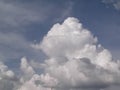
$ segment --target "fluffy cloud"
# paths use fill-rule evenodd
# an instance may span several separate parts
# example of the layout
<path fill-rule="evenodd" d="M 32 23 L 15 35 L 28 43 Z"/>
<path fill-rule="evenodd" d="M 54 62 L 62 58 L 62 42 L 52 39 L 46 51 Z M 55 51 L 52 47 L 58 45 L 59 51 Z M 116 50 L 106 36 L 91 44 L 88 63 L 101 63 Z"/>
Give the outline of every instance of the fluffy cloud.
<path fill-rule="evenodd" d="M 76 88 L 83 89 L 87 89 L 89 90 L 89 88 L 96 89 L 100 89 L 108 87 L 115 84 L 120 84 L 120 72 L 119 67 L 120 69 L 120 65 L 119 61 L 114 61 L 110 52 L 99 44 L 98 43 L 97 38 L 92 35 L 91 32 L 84 28 L 83 29 L 82 25 L 77 18 L 69 17 L 61 24 L 55 24 L 44 38 L 42 42 L 40 44 L 34 45 L 32 46 L 37 49 L 42 49 L 45 54 L 49 57 L 46 61 L 45 59 L 44 73 L 39 77 L 43 77 L 39 80 L 43 85 L 43 86 L 51 88 L 53 87 L 57 90 L 59 88 L 67 90 L 72 89 L 78 89 Z M 51 81 L 52 78 L 52 83 Z"/>
<path fill-rule="evenodd" d="M 35 72 L 33 68 L 31 67 L 27 61 L 27 60 L 24 56 L 21 60 L 21 67 L 20 68 L 23 73 L 21 80 L 23 80 L 23 81 L 28 79 L 28 81 L 30 77 L 31 78 L 34 74 Z"/>
<path fill-rule="evenodd" d="M 9 68 L 1 62 L 0 63 L 0 76 L 2 80 L 2 77 L 6 77 L 10 78 L 14 77 L 14 75 L 13 71 L 7 69 Z"/>
<path fill-rule="evenodd" d="M 18 80 L 13 71 L 8 69 L 8 67 L 1 62 L 0 63 L 0 90 L 16 90 L 18 87 L 17 88 L 18 84 L 19 80 Z"/>
<path fill-rule="evenodd" d="M 41 74 L 38 74 L 32 66 L 30 62 L 24 57 L 21 59 L 20 72 L 21 75 L 17 75 L 11 70 L 9 70 L 7 66 L 6 66 L 2 63 L 0 63 L 0 89 L 3 90 L 55 90 L 109 90 L 113 89 L 118 90 L 118 89 L 120 85 L 120 64 L 119 60 L 113 60 L 110 51 L 101 46 L 98 42 L 97 38 L 93 36 L 89 30 L 85 29 L 79 21 L 78 19 L 71 17 L 69 17 L 61 24 L 58 23 L 54 25 L 43 39 L 43 41 L 38 44 L 34 45 L 31 46 L 36 49 L 41 50 L 46 54 L 47 58 L 43 63 L 39 64 L 34 63 L 34 65 L 41 65 L 39 66 L 42 70 Z M 19 77 L 20 79 L 17 78 Z"/>

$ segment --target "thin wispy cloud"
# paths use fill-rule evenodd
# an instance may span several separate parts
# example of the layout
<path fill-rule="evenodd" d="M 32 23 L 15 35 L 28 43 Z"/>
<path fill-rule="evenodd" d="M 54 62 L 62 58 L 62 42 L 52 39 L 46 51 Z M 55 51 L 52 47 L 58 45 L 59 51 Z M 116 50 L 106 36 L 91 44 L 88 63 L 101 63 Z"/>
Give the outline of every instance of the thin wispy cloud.
<path fill-rule="evenodd" d="M 35 22 L 41 23 L 52 17 L 52 15 L 56 12 L 49 12 L 52 10 L 56 10 L 56 6 L 58 8 L 54 3 L 48 4 L 50 3 L 46 4 L 48 3 L 43 1 L 38 2 L 40 1 L 32 2 L 32 1 L 28 3 L 22 3 L 21 1 L 17 1 L 15 2 L 12 0 L 11 1 L 5 0 L 6 1 L 1 0 L 0 3 L 0 13 L 1 11 L 0 18 L 0 25 L 1 23 L 0 27 L 2 28 L 3 26 L 3 28 L 10 27 L 19 27 L 19 28 L 24 26 L 29 25 L 32 23 L 37 23 Z M 69 15 L 72 10 L 71 11 L 72 6 L 72 2 L 66 2 L 69 3 L 64 6 L 64 5 L 62 6 L 66 8 L 60 10 L 60 12 L 62 12 L 59 17 L 60 19 L 61 17 L 61 19 L 66 17 L 69 16 Z M 37 4 L 38 3 L 40 4 Z"/>
<path fill-rule="evenodd" d="M 120 9 L 120 0 L 102 0 L 103 3 L 112 5 L 115 9 L 119 11 Z"/>
<path fill-rule="evenodd" d="M 39 11 L 35 9 L 36 6 L 33 7 L 35 8 L 31 7 L 32 4 L 32 6 L 35 4 L 30 3 L 26 3 L 24 4 L 18 1 L 19 2 L 15 2 L 13 1 L 7 2 L 2 0 L 1 2 L 0 0 L 0 13 L 1 11 L 0 18 L 0 22 L 2 25 L 0 26 L 4 27 L 9 26 L 15 27 L 18 26 L 25 25 L 29 24 L 33 22 L 40 22 L 44 21 L 47 17 L 47 13 L 49 10 L 49 6 L 47 7 L 41 6 L 43 7 L 39 7 Z"/>

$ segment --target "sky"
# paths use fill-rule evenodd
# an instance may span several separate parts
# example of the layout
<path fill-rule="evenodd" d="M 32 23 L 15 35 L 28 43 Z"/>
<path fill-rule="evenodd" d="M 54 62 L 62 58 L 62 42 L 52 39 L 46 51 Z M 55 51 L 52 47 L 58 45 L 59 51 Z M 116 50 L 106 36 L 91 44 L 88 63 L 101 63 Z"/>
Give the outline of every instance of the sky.
<path fill-rule="evenodd" d="M 120 0 L 0 0 L 0 90 L 62 90 L 119 90 L 120 88 L 120 35 Z"/>

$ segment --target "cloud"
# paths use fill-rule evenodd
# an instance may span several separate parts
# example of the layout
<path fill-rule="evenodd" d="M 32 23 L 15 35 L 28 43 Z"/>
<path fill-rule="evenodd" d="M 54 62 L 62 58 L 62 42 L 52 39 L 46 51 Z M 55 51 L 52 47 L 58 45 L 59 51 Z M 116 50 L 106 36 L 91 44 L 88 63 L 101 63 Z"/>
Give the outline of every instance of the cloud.
<path fill-rule="evenodd" d="M 15 75 L 15 73 L 11 70 L 7 69 L 9 68 L 1 62 L 0 63 L 0 89 L 3 90 L 14 90 L 19 87 L 16 86 L 19 86 L 17 85 L 19 81 Z"/>
<path fill-rule="evenodd" d="M 88 30 L 84 28 L 77 18 L 72 17 L 68 17 L 64 22 L 60 24 L 58 23 L 54 25 L 53 26 L 47 34 L 40 43 L 32 45 L 32 48 L 38 50 L 42 50 L 45 55 L 47 56 L 43 63 L 38 64 L 33 60 L 32 62 L 28 59 L 25 57 L 21 58 L 20 69 L 19 73 L 18 74 L 11 70 L 7 68 L 9 67 L 0 62 L 0 89 L 3 90 L 56 90 L 109 90 L 113 89 L 117 90 L 119 88 L 120 84 L 120 61 L 118 60 L 113 60 L 112 56 L 109 50 L 105 49 L 102 45 L 99 44 L 97 38 Z M 36 67 L 40 67 L 42 69 L 42 73 L 38 73 L 34 68 L 34 65 L 40 65 Z M 8 39 L 3 38 L 6 40 Z"/>
<path fill-rule="evenodd" d="M 24 56 L 21 60 L 21 64 L 20 68 L 23 73 L 22 78 L 23 81 L 28 79 L 29 81 L 29 77 L 30 78 L 34 75 L 35 71 L 34 70 L 29 64 L 27 61 L 27 60 Z"/>
<path fill-rule="evenodd" d="M 45 20 L 46 19 L 46 15 L 45 15 L 47 10 L 50 10 L 47 8 L 41 7 L 39 9 L 40 12 L 36 11 L 34 4 L 28 3 L 26 3 L 22 4 L 22 3 L 18 1 L 16 2 L 12 1 L 12 0 L 8 2 L 7 0 L 4 1 L 2 0 L 0 2 L 0 10 L 1 14 L 0 17 L 0 21 L 1 27 L 5 28 L 6 26 L 9 27 L 7 26 L 12 27 L 18 27 L 23 26 L 29 24 L 33 22 L 41 22 Z M 32 7 L 29 6 L 34 6 L 34 8 Z M 42 9 L 44 8 L 44 10 Z"/>
<path fill-rule="evenodd" d="M 14 75 L 13 71 L 7 69 L 9 68 L 6 66 L 1 62 L 0 63 L 0 76 L 2 77 L 6 76 L 5 77 L 11 78 L 15 76 Z"/>
<path fill-rule="evenodd" d="M 111 4 L 116 10 L 120 10 L 120 0 L 102 0 L 103 3 L 107 4 Z"/>
<path fill-rule="evenodd" d="M 2 61 L 6 62 L 4 61 L 14 60 L 18 59 L 24 56 L 25 55 L 30 55 L 29 51 L 32 51 L 30 48 L 29 44 L 31 43 L 26 40 L 25 39 L 22 35 L 15 33 L 12 32 L 8 33 L 4 33 L 0 32 L 0 50 L 1 48 L 0 55 L 1 61 Z"/>
<path fill-rule="evenodd" d="M 111 85 L 120 84 L 120 79 L 119 81 L 120 75 L 120 62 L 118 61 L 114 61 L 110 52 L 110 51 L 101 46 L 98 42 L 97 38 L 92 35 L 90 31 L 82 27 L 82 25 L 77 18 L 69 17 L 61 24 L 58 23 L 54 25 L 51 29 L 43 39 L 43 41 L 39 43 L 41 44 L 31 45 L 36 49 L 42 49 L 44 53 L 48 56 L 48 60 L 45 60 L 44 72 L 41 76 L 40 74 L 41 79 L 39 79 L 39 81 L 43 87 L 51 88 L 55 88 L 55 90 L 61 90 L 63 89 L 68 90 L 73 89 L 71 90 L 79 89 L 83 89 L 90 90 L 90 88 L 97 90 L 104 88 L 111 86 Z"/>
<path fill-rule="evenodd" d="M 62 7 L 59 7 L 55 4 L 58 2 L 48 3 L 48 1 L 41 1 L 43 0 L 37 1 L 29 1 L 29 2 L 26 0 L 27 1 L 23 1 L 17 0 L 19 1 L 9 0 L 0 0 L 0 13 L 1 11 L 0 18 L 0 28 L 6 30 L 10 29 L 10 28 L 14 29 L 15 32 L 17 27 L 17 31 L 20 28 L 22 28 L 30 25 L 34 23 L 42 23 L 46 21 L 47 19 L 47 21 L 51 18 L 52 18 L 57 21 L 58 21 L 62 20 L 70 15 L 72 10 L 73 3 L 71 2 L 66 1 L 64 5 L 63 1 L 61 4 Z M 54 11 L 52 10 L 59 11 L 58 13 L 50 12 L 52 11 Z M 56 15 L 55 19 L 52 17 L 55 13 Z"/>
<path fill-rule="evenodd" d="M 38 59 L 38 58 L 41 59 L 41 56 L 38 54 L 36 54 L 40 52 L 33 49 L 31 49 L 30 44 L 31 43 L 33 42 L 33 36 L 35 40 L 36 39 L 39 38 L 35 36 L 35 31 L 38 32 L 40 32 L 41 38 L 43 33 L 42 29 L 41 29 L 38 30 L 38 26 L 36 29 L 36 25 L 37 25 L 41 28 L 40 24 L 46 21 L 47 21 L 46 24 L 49 20 L 49 18 L 53 20 L 54 21 L 53 17 L 55 13 L 51 12 L 52 11 L 58 11 L 60 12 L 55 15 L 57 17 L 66 17 L 69 13 L 71 11 L 70 6 L 64 5 L 62 2 L 61 5 L 62 6 L 64 7 L 58 7 L 56 4 L 56 2 L 50 3 L 46 1 L 36 0 L 38 1 L 30 1 L 24 0 L 26 1 L 16 0 L 18 1 L 10 0 L 0 0 L 0 13 L 1 11 L 0 18 L 0 55 L 1 61 L 5 61 L 16 60 L 15 62 L 21 58 L 21 57 L 26 56 L 34 57 Z M 35 26 L 36 30 L 30 28 L 34 28 Z M 65 13 L 67 14 L 64 14 Z"/>

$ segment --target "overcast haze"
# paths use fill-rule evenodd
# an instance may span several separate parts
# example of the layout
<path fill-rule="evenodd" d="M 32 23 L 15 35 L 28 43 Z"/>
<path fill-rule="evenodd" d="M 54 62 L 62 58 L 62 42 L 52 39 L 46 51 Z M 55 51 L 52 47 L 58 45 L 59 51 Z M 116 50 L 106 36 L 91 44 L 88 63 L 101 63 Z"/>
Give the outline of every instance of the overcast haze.
<path fill-rule="evenodd" d="M 120 0 L 0 0 L 0 90 L 119 90 L 120 88 Z"/>

